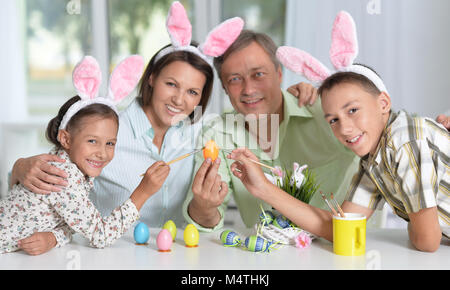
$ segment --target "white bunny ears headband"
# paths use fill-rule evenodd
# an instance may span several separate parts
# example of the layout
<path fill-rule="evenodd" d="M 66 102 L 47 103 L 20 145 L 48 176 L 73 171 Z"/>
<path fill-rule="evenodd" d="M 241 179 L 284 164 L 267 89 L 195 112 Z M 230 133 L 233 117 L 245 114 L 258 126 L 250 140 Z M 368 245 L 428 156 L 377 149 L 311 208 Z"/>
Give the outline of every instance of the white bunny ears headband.
<path fill-rule="evenodd" d="M 280 47 L 277 51 L 277 57 L 283 65 L 292 71 L 303 76 L 316 85 L 319 85 L 330 76 L 338 72 L 353 72 L 365 76 L 377 87 L 379 91 L 388 93 L 387 89 L 379 76 L 370 69 L 361 65 L 353 65 L 353 62 L 356 58 L 359 52 L 355 22 L 349 13 L 342 11 L 338 13 L 334 22 L 332 32 L 332 42 L 330 52 L 331 61 L 336 71 L 332 72 L 326 66 L 309 54 L 296 48 L 286 46 Z"/>
<path fill-rule="evenodd" d="M 74 69 L 72 76 L 74 86 L 81 100 L 75 103 L 68 109 L 61 122 L 59 130 L 66 129 L 68 123 L 73 116 L 82 109 L 92 104 L 97 103 L 106 105 L 110 107 L 117 113 L 116 105 L 133 91 L 140 79 L 142 75 L 144 67 L 144 61 L 142 57 L 138 55 L 134 55 L 125 59 L 119 63 L 111 74 L 107 97 L 98 96 L 100 85 L 102 81 L 102 75 L 100 67 L 96 59 L 91 56 L 85 56 L 79 64 Z"/>
<path fill-rule="evenodd" d="M 213 67 L 212 57 L 216 57 L 221 56 L 237 38 L 240 34 L 244 26 L 244 22 L 241 18 L 237 17 L 229 19 L 218 26 L 209 33 L 205 42 L 198 47 L 191 46 L 192 31 L 192 27 L 183 5 L 177 1 L 172 4 L 167 18 L 166 25 L 168 32 L 170 36 L 172 45 L 162 50 L 155 58 L 155 62 L 159 61 L 163 56 L 176 51 L 188 51 L 195 54 L 200 57 Z"/>

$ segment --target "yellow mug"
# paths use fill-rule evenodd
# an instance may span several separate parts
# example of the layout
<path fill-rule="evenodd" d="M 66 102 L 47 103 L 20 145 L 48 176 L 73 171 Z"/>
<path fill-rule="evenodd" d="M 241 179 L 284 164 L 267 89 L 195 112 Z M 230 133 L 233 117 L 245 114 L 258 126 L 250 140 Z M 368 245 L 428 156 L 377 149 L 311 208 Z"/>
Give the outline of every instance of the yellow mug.
<path fill-rule="evenodd" d="M 345 213 L 345 217 L 333 216 L 333 249 L 334 253 L 338 255 L 349 256 L 359 256 L 365 254 L 366 234 L 366 218 L 364 215 L 355 213 Z"/>

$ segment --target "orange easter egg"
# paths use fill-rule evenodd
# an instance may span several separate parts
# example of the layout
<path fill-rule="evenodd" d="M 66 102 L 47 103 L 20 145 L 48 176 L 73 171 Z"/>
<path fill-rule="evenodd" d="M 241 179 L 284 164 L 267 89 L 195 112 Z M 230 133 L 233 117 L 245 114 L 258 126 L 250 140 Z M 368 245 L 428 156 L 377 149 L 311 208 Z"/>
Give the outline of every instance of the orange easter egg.
<path fill-rule="evenodd" d="M 206 143 L 204 148 L 203 151 L 203 155 L 205 159 L 210 158 L 214 162 L 217 158 L 219 154 L 219 148 L 214 140 L 211 140 Z"/>

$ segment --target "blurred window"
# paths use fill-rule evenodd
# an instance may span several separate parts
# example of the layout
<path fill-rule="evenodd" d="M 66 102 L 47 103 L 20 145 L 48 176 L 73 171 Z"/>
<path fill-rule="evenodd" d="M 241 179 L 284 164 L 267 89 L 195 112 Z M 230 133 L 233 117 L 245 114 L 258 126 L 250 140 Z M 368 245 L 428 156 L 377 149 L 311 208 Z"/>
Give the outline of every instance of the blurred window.
<path fill-rule="evenodd" d="M 59 107 L 75 93 L 72 83 L 72 70 L 84 55 L 107 54 L 106 64 L 110 70 L 124 57 L 131 54 L 141 54 L 147 62 L 163 46 L 171 42 L 165 27 L 167 12 L 173 0 L 94 0 L 105 2 L 103 6 L 92 0 L 24 0 L 23 13 L 27 93 L 30 116 L 42 115 L 47 116 L 55 115 Z M 268 33 L 277 44 L 283 44 L 285 29 L 286 0 L 222 0 L 218 6 L 219 12 L 223 19 L 239 16 L 246 20 L 246 28 Z M 210 5 L 202 0 L 182 0 L 181 2 L 186 8 L 193 27 L 195 27 L 195 5 Z M 94 31 L 103 35 L 107 33 L 107 37 L 95 39 Z M 98 13 L 99 7 L 106 7 L 107 13 Z M 104 20 L 96 15 L 106 15 Z M 193 28 L 193 39 L 196 39 L 195 32 Z M 206 15 L 204 20 L 211 16 Z"/>
<path fill-rule="evenodd" d="M 91 17 L 90 1 L 86 0 L 69 1 L 61 0 L 26 0 L 25 5 L 25 57 L 28 103 L 30 104 L 29 111 L 31 115 L 46 114 L 54 112 L 52 104 L 57 99 L 68 99 L 74 92 L 71 79 L 73 67 L 77 64 L 84 54 L 89 54 L 92 48 L 90 31 L 92 26 Z"/>
<path fill-rule="evenodd" d="M 224 19 L 239 16 L 245 20 L 245 28 L 268 34 L 273 39 L 277 45 L 282 45 L 285 38 L 285 27 L 286 5 L 286 0 L 222 0 L 223 9 L 222 14 Z"/>

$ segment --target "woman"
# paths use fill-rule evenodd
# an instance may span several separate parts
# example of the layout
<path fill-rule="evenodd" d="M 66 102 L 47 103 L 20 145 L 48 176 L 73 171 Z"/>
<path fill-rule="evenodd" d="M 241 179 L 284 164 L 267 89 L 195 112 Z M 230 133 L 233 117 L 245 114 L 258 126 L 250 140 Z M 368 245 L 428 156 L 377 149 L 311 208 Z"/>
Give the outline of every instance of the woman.
<path fill-rule="evenodd" d="M 173 43 L 161 49 L 150 61 L 140 82 L 139 95 L 120 115 L 118 138 L 115 157 L 95 181 L 90 197 L 101 213 L 106 214 L 123 202 L 142 180 L 140 176 L 153 163 L 159 161 L 167 162 L 196 149 L 196 143 L 201 127 L 199 116 L 205 111 L 212 91 L 214 75 L 211 58 L 219 56 L 234 42 L 244 25 L 240 18 L 234 18 L 225 22 L 212 31 L 205 42 L 201 46 L 191 45 L 191 27 L 183 6 L 178 2 L 174 2 L 169 13 L 167 27 Z M 170 173 L 161 189 L 149 199 L 141 209 L 141 221 L 152 227 L 161 227 L 165 221 L 172 219 L 179 227 L 184 223 L 181 208 L 193 176 L 193 156 L 170 165 Z M 66 173 L 47 163 L 52 161 L 64 162 L 53 155 L 41 155 L 17 160 L 13 169 L 11 179 L 12 184 L 20 182 L 35 193 L 44 194 L 60 190 L 61 186 L 67 185 L 64 180 Z M 43 252 L 51 249 L 56 241 L 52 233 L 36 233 L 21 242 L 28 247 L 22 249 L 41 247 Z M 220 177 L 215 170 L 214 175 L 208 177 L 221 185 Z M 194 111 L 196 107 L 200 108 L 201 113 Z M 217 186 L 209 190 L 214 190 L 221 187 Z M 204 144 L 198 144 L 199 149 Z"/>

